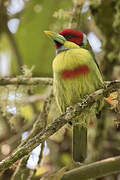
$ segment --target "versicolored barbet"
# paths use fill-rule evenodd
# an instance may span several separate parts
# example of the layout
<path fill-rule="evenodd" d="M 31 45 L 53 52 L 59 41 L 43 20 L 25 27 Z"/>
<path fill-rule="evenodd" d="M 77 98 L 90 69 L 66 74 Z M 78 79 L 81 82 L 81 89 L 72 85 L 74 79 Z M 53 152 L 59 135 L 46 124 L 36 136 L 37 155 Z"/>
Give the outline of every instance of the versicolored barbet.
<path fill-rule="evenodd" d="M 66 111 L 66 108 L 79 102 L 81 98 L 85 98 L 83 97 L 105 86 L 104 84 L 101 72 L 98 65 L 96 61 L 90 45 L 85 34 L 77 30 L 71 29 L 65 29 L 58 33 L 53 32 L 49 31 L 44 32 L 55 42 L 56 48 L 56 56 L 53 61 L 54 90 L 54 94 L 59 108 L 62 114 Z M 86 108 L 85 112 L 80 114 L 79 116 L 75 117 L 74 121 L 72 121 L 73 127 L 73 160 L 77 162 L 82 162 L 85 160 L 87 152 L 87 125 L 89 120 L 93 113 L 98 113 L 99 110 L 102 103 L 98 102 L 96 107 L 92 108 Z"/>

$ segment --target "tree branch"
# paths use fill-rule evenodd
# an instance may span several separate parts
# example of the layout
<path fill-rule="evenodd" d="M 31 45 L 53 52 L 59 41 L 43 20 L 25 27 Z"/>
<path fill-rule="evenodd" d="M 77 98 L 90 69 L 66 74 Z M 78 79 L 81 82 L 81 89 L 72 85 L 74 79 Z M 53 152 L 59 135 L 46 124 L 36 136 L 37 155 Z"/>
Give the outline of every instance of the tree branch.
<path fill-rule="evenodd" d="M 93 163 L 77 168 L 74 169 L 69 171 L 64 174 L 61 180 L 71 180 L 75 179 L 76 180 L 81 180 L 79 179 L 84 180 L 82 179 L 87 180 L 93 178 L 97 178 L 102 177 L 113 174 L 120 172 L 120 156 L 116 157 L 114 157 L 99 161 Z"/>
<path fill-rule="evenodd" d="M 107 95 L 112 91 L 110 90 L 116 89 L 116 90 L 120 88 L 120 81 L 116 80 L 117 81 L 113 81 L 107 84 L 107 88 L 98 90 L 80 101 L 80 102 L 71 107 L 67 108 L 67 111 L 50 124 L 50 125 L 39 133 L 33 138 L 32 138 L 26 142 L 26 144 L 21 147 L 17 149 L 17 151 L 12 154 L 12 155 L 0 162 L 0 171 L 2 171 L 8 168 L 18 160 L 20 159 L 31 152 L 32 150 L 49 137 L 55 133 L 68 122 L 74 120 L 75 117 L 84 111 L 86 107 L 89 107 L 94 104 L 97 100 L 101 98 L 105 95 L 107 94 Z"/>
<path fill-rule="evenodd" d="M 86 0 L 80 0 L 82 1 L 76 0 L 75 2 L 74 0 L 72 15 L 69 26 L 70 29 L 71 27 L 76 29 L 80 29 L 80 25 L 81 21 L 80 23 L 81 17 L 81 12 L 83 5 L 85 1 Z"/>
<path fill-rule="evenodd" d="M 1 86 L 8 85 L 52 85 L 53 81 L 52 78 L 43 78 L 45 77 L 40 78 L 40 77 L 29 78 L 21 77 L 22 76 L 13 78 L 10 77 L 0 78 L 0 84 Z"/>
<path fill-rule="evenodd" d="M 23 99 L 18 103 L 21 104 L 25 104 L 23 105 L 27 104 L 31 104 L 35 103 L 39 101 L 44 102 L 46 98 L 46 95 L 36 94 L 35 95 L 31 95 Z"/>
<path fill-rule="evenodd" d="M 49 86 L 53 85 L 53 78 L 43 77 L 33 77 L 29 78 L 21 76 L 17 76 L 19 77 L 13 77 L 15 78 L 9 77 L 0 78 L 0 86 L 9 85 L 51 85 Z M 114 85 L 116 89 L 116 86 L 120 88 L 120 80 L 114 80 L 112 81 L 104 81 L 105 84 L 107 88 L 110 86 L 110 88 L 114 88 Z"/>
<path fill-rule="evenodd" d="M 18 166 L 17 167 L 13 174 L 11 178 L 11 180 L 26 179 L 27 179 L 28 175 L 29 177 L 30 169 L 27 168 L 26 165 L 29 158 L 29 153 L 27 156 L 23 156 L 25 157 L 21 159 Z"/>

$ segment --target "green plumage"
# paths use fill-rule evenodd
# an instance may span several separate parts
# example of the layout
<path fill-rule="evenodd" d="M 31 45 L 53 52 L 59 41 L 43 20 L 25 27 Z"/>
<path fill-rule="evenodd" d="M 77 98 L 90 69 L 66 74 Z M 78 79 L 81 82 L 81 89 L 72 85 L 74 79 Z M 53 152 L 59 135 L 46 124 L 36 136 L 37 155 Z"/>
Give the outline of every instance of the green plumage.
<path fill-rule="evenodd" d="M 91 54 L 88 50 L 81 48 L 77 45 L 71 42 L 67 41 L 65 41 L 64 46 L 65 49 L 68 49 L 62 51 L 57 54 L 53 62 L 54 82 L 54 92 L 56 99 L 58 105 L 61 112 L 61 113 L 65 112 L 67 107 L 76 103 L 80 101 L 80 99 L 98 89 L 102 88 L 104 85 L 102 77 L 98 67 Z M 73 127 L 73 159 L 76 161 L 80 161 L 80 162 L 84 161 L 85 157 L 86 157 L 87 135 L 87 124 L 92 111 L 95 111 L 94 107 L 92 110 L 88 109 L 78 117 L 74 120 Z M 85 74 L 81 74 L 73 78 L 64 79 L 61 75 L 61 73 L 65 70 L 71 70 L 76 68 L 82 65 L 87 65 L 90 70 L 90 72 Z"/>
<path fill-rule="evenodd" d="M 87 152 L 87 127 L 85 127 L 80 124 L 74 124 L 73 127 L 73 157 L 74 161 L 79 162 L 83 162 L 85 160 Z"/>
<path fill-rule="evenodd" d="M 66 50 L 59 53 L 55 58 L 53 62 L 54 82 L 54 91 L 58 105 L 61 111 L 61 112 L 65 112 L 66 108 L 67 107 L 76 103 L 82 98 L 86 95 L 91 93 L 100 88 L 103 87 L 103 82 L 101 74 L 96 64 L 88 50 L 81 48 L 77 45 L 71 42 L 67 41 L 66 41 L 64 45 L 66 47 L 73 47 L 73 49 Z M 67 70 L 71 70 L 74 69 L 80 65 L 84 65 L 84 64 L 88 66 L 90 70 L 91 71 L 87 74 L 83 75 L 79 75 L 79 76 L 75 78 L 63 79 L 61 76 L 61 72 L 67 69 Z"/>

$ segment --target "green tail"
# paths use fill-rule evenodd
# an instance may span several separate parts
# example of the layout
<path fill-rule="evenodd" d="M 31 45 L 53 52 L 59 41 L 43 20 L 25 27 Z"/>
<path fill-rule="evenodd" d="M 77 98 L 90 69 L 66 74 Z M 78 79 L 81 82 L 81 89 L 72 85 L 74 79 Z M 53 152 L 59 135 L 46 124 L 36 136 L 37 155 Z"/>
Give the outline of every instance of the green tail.
<path fill-rule="evenodd" d="M 87 128 L 80 125 L 81 124 L 77 124 L 73 126 L 73 160 L 77 162 L 83 162 L 85 160 L 87 153 Z"/>

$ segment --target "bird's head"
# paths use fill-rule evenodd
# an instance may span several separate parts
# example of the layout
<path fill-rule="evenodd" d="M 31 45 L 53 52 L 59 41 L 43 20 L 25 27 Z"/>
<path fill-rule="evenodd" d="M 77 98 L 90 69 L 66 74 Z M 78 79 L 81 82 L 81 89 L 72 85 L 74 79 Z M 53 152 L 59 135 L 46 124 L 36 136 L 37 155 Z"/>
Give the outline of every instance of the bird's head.
<path fill-rule="evenodd" d="M 56 45 L 56 49 L 60 48 L 63 44 L 64 46 L 65 41 L 70 41 L 78 45 L 83 48 L 86 48 L 87 50 L 88 43 L 89 45 L 87 38 L 85 34 L 77 30 L 73 29 L 65 29 L 63 30 L 58 33 L 53 32 L 49 31 L 44 31 L 45 33 L 53 39 Z"/>
<path fill-rule="evenodd" d="M 79 46 L 83 44 L 83 33 L 77 30 L 73 29 L 65 29 L 59 32 L 60 36 L 61 35 L 68 41 L 74 42 L 75 44 L 79 45 Z"/>

